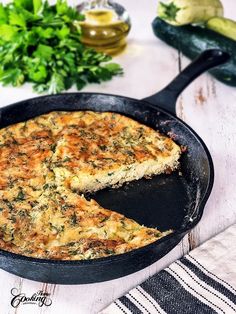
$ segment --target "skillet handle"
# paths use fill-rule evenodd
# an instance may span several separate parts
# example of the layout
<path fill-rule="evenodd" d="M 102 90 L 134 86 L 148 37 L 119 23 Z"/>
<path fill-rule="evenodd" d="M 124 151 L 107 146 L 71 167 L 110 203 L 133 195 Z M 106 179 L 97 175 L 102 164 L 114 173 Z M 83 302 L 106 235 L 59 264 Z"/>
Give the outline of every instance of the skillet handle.
<path fill-rule="evenodd" d="M 230 59 L 230 55 L 227 53 L 219 49 L 210 49 L 203 52 L 189 65 L 169 84 L 165 88 L 159 92 L 153 95 L 143 99 L 143 100 L 167 110 L 176 116 L 176 101 L 178 97 L 182 92 L 193 80 L 206 71 L 216 66 L 224 63 Z"/>

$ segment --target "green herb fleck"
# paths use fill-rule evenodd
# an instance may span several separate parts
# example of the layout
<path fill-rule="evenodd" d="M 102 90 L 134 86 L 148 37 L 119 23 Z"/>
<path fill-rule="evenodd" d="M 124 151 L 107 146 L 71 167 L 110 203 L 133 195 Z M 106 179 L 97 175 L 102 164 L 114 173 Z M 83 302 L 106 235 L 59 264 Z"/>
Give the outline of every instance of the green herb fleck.
<path fill-rule="evenodd" d="M 68 157 L 67 157 L 62 161 L 67 162 L 69 162 L 71 159 Z"/>
<path fill-rule="evenodd" d="M 54 154 L 56 149 L 56 144 L 52 144 L 50 147 L 51 150 Z"/>
<path fill-rule="evenodd" d="M 10 211 L 10 212 L 14 210 L 14 208 L 12 204 L 7 200 L 4 200 L 5 204 L 6 204 Z"/>
<path fill-rule="evenodd" d="M 50 184 L 45 184 L 43 187 L 44 190 L 48 189 L 49 185 Z"/>
<path fill-rule="evenodd" d="M 25 199 L 25 195 L 23 191 L 21 190 L 23 189 L 21 189 L 18 194 L 16 198 L 17 201 L 21 201 Z"/>
<path fill-rule="evenodd" d="M 106 216 L 102 218 L 100 222 L 101 223 L 102 223 L 108 220 L 109 218 L 110 217 Z"/>
<path fill-rule="evenodd" d="M 102 151 L 106 151 L 107 149 L 108 148 L 104 145 L 100 145 L 99 147 Z"/>
<path fill-rule="evenodd" d="M 69 255 L 77 255 L 77 253 L 78 255 L 77 250 L 70 250 L 68 251 Z"/>
<path fill-rule="evenodd" d="M 113 254 L 116 252 L 112 249 L 105 249 L 105 254 Z"/>
<path fill-rule="evenodd" d="M 77 223 L 77 217 L 75 213 L 75 211 L 71 217 L 71 223 L 72 225 L 76 225 Z"/>
<path fill-rule="evenodd" d="M 129 150 L 127 150 L 126 153 L 127 154 L 130 156 L 135 156 L 134 152 L 133 152 Z"/>
<path fill-rule="evenodd" d="M 65 227 L 63 226 L 65 225 L 56 226 L 51 223 L 49 223 L 50 227 L 51 230 L 55 230 L 57 232 L 55 233 L 59 233 L 63 232 Z"/>

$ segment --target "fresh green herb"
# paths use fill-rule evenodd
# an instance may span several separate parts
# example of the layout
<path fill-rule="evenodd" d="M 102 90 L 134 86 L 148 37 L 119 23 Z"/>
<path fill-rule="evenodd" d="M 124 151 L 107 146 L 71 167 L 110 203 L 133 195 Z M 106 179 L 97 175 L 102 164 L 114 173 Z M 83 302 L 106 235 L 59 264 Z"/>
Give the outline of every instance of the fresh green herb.
<path fill-rule="evenodd" d="M 91 160 L 90 159 L 89 164 L 92 164 L 90 165 L 94 168 L 98 168 L 98 166 L 95 161 Z"/>
<path fill-rule="evenodd" d="M 69 209 L 69 208 L 73 206 L 67 204 L 63 204 L 61 207 L 62 210 L 65 211 Z"/>
<path fill-rule="evenodd" d="M 43 186 L 44 191 L 45 190 L 48 189 L 49 185 L 50 184 L 46 184 L 44 185 Z"/>
<path fill-rule="evenodd" d="M 80 148 L 80 152 L 85 152 L 89 149 L 88 148 L 83 146 L 83 147 Z"/>
<path fill-rule="evenodd" d="M 103 157 L 104 160 L 109 160 L 114 162 L 116 161 L 112 158 L 108 157 Z"/>
<path fill-rule="evenodd" d="M 21 190 L 23 189 L 21 189 L 18 194 L 16 198 L 17 201 L 21 201 L 25 199 L 25 195 L 23 191 Z"/>
<path fill-rule="evenodd" d="M 99 83 L 102 81 L 110 80 L 113 76 L 121 74 L 122 70 L 118 64 L 106 62 L 111 60 L 111 57 L 86 47 L 80 42 L 81 30 L 79 22 L 85 18 L 74 8 L 69 6 L 65 0 L 57 0 L 56 4 L 50 6 L 47 0 L 12 0 L 14 1 L 5 5 L 0 4 L 0 57 L 1 61 L 0 70 L 0 81 L 4 85 L 8 85 L 19 86 L 26 82 L 32 82 L 34 90 L 40 93 L 45 92 L 54 94 L 68 89 L 75 84 L 77 89 L 81 89 L 88 83 L 92 82 Z"/>
<path fill-rule="evenodd" d="M 51 230 L 57 232 L 55 233 L 60 233 L 64 231 L 64 225 L 58 226 L 53 225 L 50 221 L 49 223 L 50 227 Z"/>
<path fill-rule="evenodd" d="M 102 223 L 108 220 L 109 218 L 110 217 L 106 216 L 102 218 L 100 222 L 101 223 Z"/>
<path fill-rule="evenodd" d="M 51 150 L 54 154 L 56 149 L 56 144 L 52 144 L 50 147 Z"/>
<path fill-rule="evenodd" d="M 65 162 L 69 162 L 71 160 L 68 156 L 62 161 Z"/>
<path fill-rule="evenodd" d="M 5 234 L 7 229 L 7 226 L 8 225 L 4 224 L 0 226 L 0 233 L 1 231 L 4 235 Z"/>
<path fill-rule="evenodd" d="M 78 254 L 77 250 L 70 250 L 68 251 L 69 255 L 77 255 Z"/>
<path fill-rule="evenodd" d="M 29 249 L 26 249 L 24 252 L 24 253 L 31 254 L 33 253 L 33 250 Z"/>
<path fill-rule="evenodd" d="M 112 249 L 105 249 L 105 254 L 113 254 L 116 252 Z"/>
<path fill-rule="evenodd" d="M 126 228 L 126 224 L 123 218 L 121 221 L 121 223 L 123 228 Z"/>
<path fill-rule="evenodd" d="M 102 151 L 106 151 L 107 149 L 106 145 L 99 145 L 99 147 Z"/>
<path fill-rule="evenodd" d="M 73 246 L 77 243 L 75 242 L 70 242 L 64 245 L 68 246 Z"/>
<path fill-rule="evenodd" d="M 18 213 L 19 216 L 22 217 L 26 217 L 27 216 L 27 212 L 23 209 L 21 209 Z"/>
<path fill-rule="evenodd" d="M 15 216 L 11 216 L 10 220 L 14 223 L 16 222 L 16 217 Z"/>
<path fill-rule="evenodd" d="M 126 150 L 126 154 L 128 154 L 130 156 L 135 156 L 134 152 L 130 151 L 131 150 Z"/>
<path fill-rule="evenodd" d="M 10 235 L 11 237 L 10 241 L 13 241 L 14 239 L 14 230 L 12 230 Z"/>
<path fill-rule="evenodd" d="M 71 223 L 72 225 L 76 225 L 77 223 L 77 217 L 75 213 L 75 211 L 71 217 Z"/>

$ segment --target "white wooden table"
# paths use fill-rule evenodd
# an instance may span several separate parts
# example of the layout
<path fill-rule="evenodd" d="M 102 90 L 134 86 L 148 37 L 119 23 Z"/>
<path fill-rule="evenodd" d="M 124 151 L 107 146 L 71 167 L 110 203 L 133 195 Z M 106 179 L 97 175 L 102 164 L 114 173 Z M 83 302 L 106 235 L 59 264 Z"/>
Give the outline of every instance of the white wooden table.
<path fill-rule="evenodd" d="M 58 314 L 62 313 L 81 314 L 96 313 L 124 293 L 204 241 L 223 230 L 228 226 L 236 222 L 236 194 L 235 190 L 236 174 L 236 88 L 228 87 L 218 82 L 205 73 L 198 79 L 183 93 L 178 102 L 178 116 L 188 123 L 192 128 L 196 130 L 206 143 L 213 157 L 215 168 L 215 182 L 212 194 L 206 206 L 203 218 L 197 227 L 173 250 L 164 258 L 143 270 L 123 278 L 107 282 L 95 284 L 66 286 L 40 283 L 20 278 L 0 269 L 0 314 L 13 313 L 21 314 L 34 313 Z M 119 0 L 128 10 L 132 19 L 132 26 L 127 49 L 115 59 L 123 65 L 125 72 L 124 77 L 99 85 L 90 85 L 85 91 L 103 92 L 129 96 L 136 98 L 142 98 L 152 94 L 165 86 L 179 71 L 179 63 L 182 69 L 189 61 L 184 57 L 178 56 L 177 52 L 154 37 L 150 24 L 156 14 L 157 0 Z M 39 308 L 35 305 L 21 305 L 16 309 L 9 305 L 12 297 L 10 291 L 14 287 L 29 296 L 40 290 L 49 292 L 52 300 L 52 306 Z M 24 99 L 36 96 L 31 90 L 31 86 L 28 85 L 20 88 L 0 88 L 0 105 L 3 106 Z M 222 0 L 225 7 L 225 16 L 236 19 L 236 5 L 235 0 Z"/>

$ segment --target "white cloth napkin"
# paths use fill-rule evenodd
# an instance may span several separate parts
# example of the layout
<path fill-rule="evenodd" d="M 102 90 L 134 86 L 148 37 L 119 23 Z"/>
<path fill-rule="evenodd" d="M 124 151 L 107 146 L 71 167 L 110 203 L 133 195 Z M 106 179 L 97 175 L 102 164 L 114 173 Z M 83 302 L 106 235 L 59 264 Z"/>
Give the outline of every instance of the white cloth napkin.
<path fill-rule="evenodd" d="M 203 314 L 220 313 L 227 314 L 236 313 L 236 224 L 230 227 L 223 232 L 206 242 L 194 250 L 189 254 L 173 263 L 167 268 L 155 275 L 114 302 L 99 314 L 140 314 L 144 313 L 151 314 L 161 313 L 176 314 Z"/>

